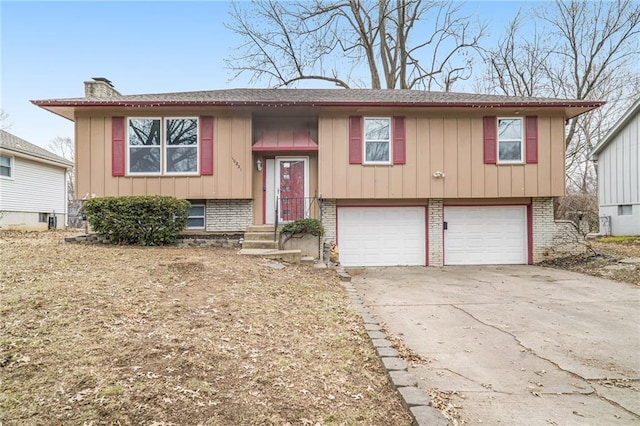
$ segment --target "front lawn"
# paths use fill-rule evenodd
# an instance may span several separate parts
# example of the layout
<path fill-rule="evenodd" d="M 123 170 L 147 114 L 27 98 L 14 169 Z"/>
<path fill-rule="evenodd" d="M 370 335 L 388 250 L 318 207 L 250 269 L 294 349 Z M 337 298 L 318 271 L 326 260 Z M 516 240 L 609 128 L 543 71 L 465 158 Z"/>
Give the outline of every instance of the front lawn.
<path fill-rule="evenodd" d="M 359 424 L 404 425 L 412 422 L 383 371 L 362 326 L 350 306 L 344 290 L 333 271 L 290 265 L 280 271 L 264 266 L 265 261 L 237 255 L 235 250 L 203 248 L 150 248 L 95 245 L 61 244 L 63 233 L 0 232 L 0 425 L 73 425 L 124 424 L 147 425 Z"/>

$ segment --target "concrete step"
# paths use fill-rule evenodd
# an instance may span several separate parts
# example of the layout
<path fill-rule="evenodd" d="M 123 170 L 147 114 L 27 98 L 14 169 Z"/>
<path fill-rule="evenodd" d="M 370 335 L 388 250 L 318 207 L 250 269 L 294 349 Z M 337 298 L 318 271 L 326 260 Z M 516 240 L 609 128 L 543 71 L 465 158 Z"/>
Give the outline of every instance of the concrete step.
<path fill-rule="evenodd" d="M 250 232 L 245 232 L 244 237 L 245 241 L 246 240 L 258 241 L 256 240 L 264 241 L 274 241 L 274 233 L 273 231 L 269 232 L 262 232 L 252 231 Z M 277 239 L 278 235 L 276 235 Z"/>
<path fill-rule="evenodd" d="M 274 250 L 264 249 L 248 248 L 244 248 L 239 251 L 239 254 L 243 255 L 254 256 L 276 260 L 280 260 L 292 263 L 300 263 L 301 255 L 301 250 Z"/>
<path fill-rule="evenodd" d="M 278 250 L 278 242 L 274 241 L 256 240 L 249 240 L 245 239 L 242 245 L 242 249 L 257 249 Z"/>
<path fill-rule="evenodd" d="M 269 232 L 273 233 L 274 231 L 274 225 L 251 225 L 246 228 L 245 232 Z M 281 226 L 277 227 L 281 229 Z"/>

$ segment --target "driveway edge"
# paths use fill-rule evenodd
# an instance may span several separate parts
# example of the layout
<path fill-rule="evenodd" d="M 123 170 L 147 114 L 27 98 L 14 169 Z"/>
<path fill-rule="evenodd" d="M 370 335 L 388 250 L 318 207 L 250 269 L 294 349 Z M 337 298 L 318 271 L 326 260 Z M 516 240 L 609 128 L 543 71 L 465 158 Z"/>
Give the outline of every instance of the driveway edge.
<path fill-rule="evenodd" d="M 388 376 L 399 396 L 412 417 L 415 425 L 420 426 L 448 426 L 448 421 L 441 411 L 431 406 L 431 400 L 428 394 L 417 387 L 417 381 L 408 371 L 408 365 L 399 355 L 385 335 L 381 330 L 380 324 L 364 305 L 360 296 L 350 280 L 343 280 L 343 284 L 348 293 L 352 305 L 363 320 L 365 329 Z"/>

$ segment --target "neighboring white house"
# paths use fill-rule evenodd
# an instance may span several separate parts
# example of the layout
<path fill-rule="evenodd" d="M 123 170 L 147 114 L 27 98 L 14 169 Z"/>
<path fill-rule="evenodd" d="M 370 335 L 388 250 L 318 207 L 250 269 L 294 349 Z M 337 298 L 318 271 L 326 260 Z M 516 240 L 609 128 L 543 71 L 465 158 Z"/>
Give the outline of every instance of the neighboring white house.
<path fill-rule="evenodd" d="M 640 100 L 639 98 L 617 123 L 612 128 L 603 140 L 598 143 L 592 152 L 592 160 L 597 164 L 600 225 L 600 233 L 619 236 L 626 235 L 640 235 L 640 151 L 639 147 L 640 129 Z"/>
<path fill-rule="evenodd" d="M 74 165 L 65 159 L 3 130 L 0 130 L 0 228 L 27 229 L 48 229 L 50 217 L 54 218 L 58 228 L 64 227 L 67 221 L 67 171 Z"/>

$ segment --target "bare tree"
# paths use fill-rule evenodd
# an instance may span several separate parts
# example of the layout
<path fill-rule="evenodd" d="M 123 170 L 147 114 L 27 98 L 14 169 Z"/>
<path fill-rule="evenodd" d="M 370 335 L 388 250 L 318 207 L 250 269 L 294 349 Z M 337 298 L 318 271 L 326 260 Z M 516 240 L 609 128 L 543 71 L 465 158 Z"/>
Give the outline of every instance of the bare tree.
<path fill-rule="evenodd" d="M 9 117 L 8 113 L 0 108 L 0 129 L 5 131 L 10 129 L 12 127 L 12 123 L 10 123 L 8 119 Z"/>
<path fill-rule="evenodd" d="M 274 87 L 290 86 L 304 80 L 328 81 L 340 87 L 364 86 L 392 89 L 440 89 L 449 90 L 456 81 L 470 79 L 473 59 L 485 30 L 485 26 L 462 14 L 461 3 L 414 0 L 318 0 L 283 3 L 276 0 L 254 0 L 250 3 L 234 3 L 231 10 L 232 23 L 226 26 L 242 38 L 242 44 L 235 50 L 239 53 L 226 59 L 227 66 L 235 72 L 234 78 L 246 73 L 254 81 L 262 81 Z M 369 79 L 368 84 L 361 81 L 362 76 Z"/>
<path fill-rule="evenodd" d="M 633 0 L 618 0 L 610 2 L 602 2 L 574 0 L 556 0 L 552 7 L 540 10 L 531 18 L 541 31 L 534 30 L 531 37 L 531 30 L 522 25 L 523 17 L 519 14 L 510 24 L 505 35 L 494 49 L 488 50 L 485 59 L 488 69 L 484 82 L 485 89 L 503 94 L 525 96 L 544 96 L 585 100 L 604 100 L 608 102 L 604 107 L 573 119 L 568 124 L 566 141 L 568 186 L 570 190 L 581 192 L 593 192 L 595 185 L 594 171 L 588 160 L 589 152 L 624 109 L 633 102 L 638 95 L 640 86 L 640 3 Z"/>
<path fill-rule="evenodd" d="M 50 141 L 47 148 L 52 152 L 69 161 L 74 162 L 74 143 L 72 139 L 68 137 L 62 137 L 58 136 Z M 75 179 L 74 167 L 72 167 L 67 174 L 67 192 L 69 201 L 73 200 L 75 196 L 74 178 Z"/>

